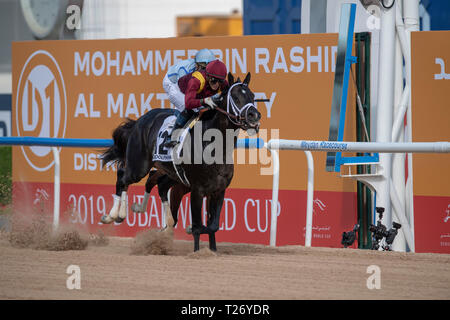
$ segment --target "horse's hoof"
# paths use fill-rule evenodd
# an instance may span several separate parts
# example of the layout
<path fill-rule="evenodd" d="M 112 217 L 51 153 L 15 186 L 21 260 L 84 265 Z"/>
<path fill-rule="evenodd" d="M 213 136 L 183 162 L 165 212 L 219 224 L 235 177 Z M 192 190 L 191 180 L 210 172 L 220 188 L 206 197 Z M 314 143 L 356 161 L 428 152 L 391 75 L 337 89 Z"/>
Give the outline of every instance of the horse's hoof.
<path fill-rule="evenodd" d="M 144 212 L 141 205 L 137 203 L 133 203 L 131 207 L 131 209 L 133 212 L 140 213 Z"/>
<path fill-rule="evenodd" d="M 185 230 L 187 234 L 191 235 L 192 233 L 192 226 L 190 225 L 185 229 L 187 230 Z"/>
<path fill-rule="evenodd" d="M 109 224 L 113 222 L 114 220 L 111 216 L 107 215 L 104 215 L 102 216 L 100 221 L 104 224 Z"/>
<path fill-rule="evenodd" d="M 115 220 L 116 223 L 121 223 L 126 219 L 118 217 L 117 217 Z"/>

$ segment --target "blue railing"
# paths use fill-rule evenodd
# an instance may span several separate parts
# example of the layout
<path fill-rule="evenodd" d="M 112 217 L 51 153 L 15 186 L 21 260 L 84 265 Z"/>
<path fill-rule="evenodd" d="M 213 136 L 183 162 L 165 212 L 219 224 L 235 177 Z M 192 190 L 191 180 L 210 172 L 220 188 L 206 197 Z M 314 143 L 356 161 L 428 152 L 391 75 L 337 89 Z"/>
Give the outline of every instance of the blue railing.
<path fill-rule="evenodd" d="M 7 145 L 46 146 L 55 147 L 59 146 L 64 147 L 108 147 L 114 144 L 112 139 L 85 139 L 63 138 L 30 137 L 0 137 L 0 145 Z M 237 148 L 257 148 L 259 149 L 264 147 L 264 140 L 261 138 L 246 138 L 244 139 L 238 139 L 237 144 Z"/>
<path fill-rule="evenodd" d="M 0 145 L 24 145 L 31 146 L 29 145 L 40 146 L 51 146 L 74 147 L 110 147 L 113 143 L 113 139 L 83 139 L 61 138 L 32 137 L 0 137 Z"/>

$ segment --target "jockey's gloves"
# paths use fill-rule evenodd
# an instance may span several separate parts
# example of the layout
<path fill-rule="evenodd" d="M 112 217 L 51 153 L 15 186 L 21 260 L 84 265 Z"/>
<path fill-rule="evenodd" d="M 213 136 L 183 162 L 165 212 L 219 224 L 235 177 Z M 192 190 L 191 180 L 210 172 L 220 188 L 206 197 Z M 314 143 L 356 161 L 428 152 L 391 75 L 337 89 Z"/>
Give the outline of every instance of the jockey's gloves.
<path fill-rule="evenodd" d="M 208 98 L 203 99 L 202 104 L 204 104 L 210 107 L 212 108 L 210 109 L 213 109 L 218 106 L 216 105 L 211 97 L 206 97 Z"/>

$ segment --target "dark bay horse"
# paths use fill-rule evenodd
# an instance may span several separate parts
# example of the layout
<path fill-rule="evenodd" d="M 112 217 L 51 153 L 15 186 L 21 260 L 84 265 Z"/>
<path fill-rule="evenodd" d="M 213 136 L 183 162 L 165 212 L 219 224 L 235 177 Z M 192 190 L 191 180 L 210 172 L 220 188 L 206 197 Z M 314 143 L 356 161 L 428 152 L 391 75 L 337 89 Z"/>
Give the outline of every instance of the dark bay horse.
<path fill-rule="evenodd" d="M 254 133 L 258 133 L 261 115 L 254 105 L 254 93 L 249 89 L 250 73 L 248 73 L 243 82 L 235 81 L 230 72 L 228 78 L 229 87 L 215 101 L 217 105 L 215 109 L 204 112 L 191 131 L 201 133 L 200 138 L 194 134 L 188 135 L 182 146 L 182 158 L 177 159 L 177 165 L 173 162 L 153 161 L 153 154 L 157 145 L 158 133 L 165 120 L 177 112 L 171 109 L 152 109 L 137 120 L 129 120 L 117 128 L 113 133 L 114 145 L 102 154 L 103 163 L 114 161 L 118 163 L 116 190 L 114 205 L 109 214 L 102 217 L 102 223 L 121 222 L 127 216 L 126 193 L 129 185 L 138 182 L 149 173 L 146 185 L 146 195 L 154 185 L 158 184 L 158 191 L 164 206 L 167 228 L 173 228 L 176 223 L 179 204 L 184 194 L 191 192 L 192 233 L 194 238 L 194 252 L 199 249 L 200 234 L 208 234 L 210 249 L 216 250 L 215 232 L 219 230 L 219 220 L 226 189 L 231 182 L 234 172 L 233 153 L 239 131 L 252 129 Z M 207 226 L 203 225 L 201 219 L 203 197 L 207 197 Z M 134 204 L 132 210 L 140 212 L 145 211 L 146 199 L 144 194 L 144 202 L 140 205 Z M 168 201 L 168 190 L 172 187 L 170 207 Z"/>

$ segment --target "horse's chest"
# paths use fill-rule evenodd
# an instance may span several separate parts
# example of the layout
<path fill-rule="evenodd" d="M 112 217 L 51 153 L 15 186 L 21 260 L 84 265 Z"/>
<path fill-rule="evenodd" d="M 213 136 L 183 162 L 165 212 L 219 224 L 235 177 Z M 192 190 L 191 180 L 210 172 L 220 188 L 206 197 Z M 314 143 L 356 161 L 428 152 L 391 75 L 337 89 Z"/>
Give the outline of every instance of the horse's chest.
<path fill-rule="evenodd" d="M 205 170 L 199 173 L 194 177 L 192 182 L 200 188 L 201 193 L 206 194 L 204 195 L 224 191 L 229 185 L 233 177 L 233 168 L 232 168 L 226 167 L 219 167 L 212 170 Z"/>

